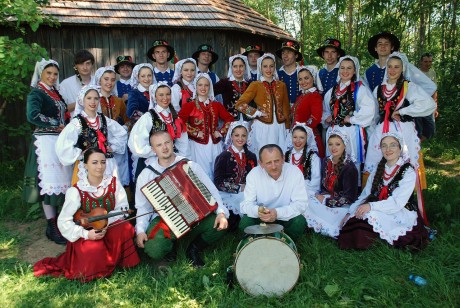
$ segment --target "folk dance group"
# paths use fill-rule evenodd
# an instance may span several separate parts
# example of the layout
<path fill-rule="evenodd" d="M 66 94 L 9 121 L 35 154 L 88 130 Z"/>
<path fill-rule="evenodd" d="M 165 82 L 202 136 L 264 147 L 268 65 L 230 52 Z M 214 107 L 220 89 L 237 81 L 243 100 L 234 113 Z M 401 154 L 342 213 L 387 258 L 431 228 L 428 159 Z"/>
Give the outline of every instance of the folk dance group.
<path fill-rule="evenodd" d="M 24 196 L 29 203 L 42 202 L 48 224 L 46 235 L 58 244 L 67 244 L 66 251 L 56 258 L 45 258 L 34 265 L 35 276 L 51 275 L 86 281 L 111 275 L 115 267 L 135 267 L 140 261 L 135 244 L 154 260 L 174 260 L 177 240 L 140 189 L 179 162 L 186 162 L 217 202 L 217 209 L 191 230 L 186 255 L 195 267 L 204 266 L 201 250 L 222 239 L 227 229 L 244 231 L 245 227 L 263 222 L 283 225 L 286 234 L 296 241 L 303 240 L 306 227 L 337 240 L 341 249 L 367 249 L 379 238 L 397 248 L 423 249 L 428 239 L 422 209 L 413 195 L 418 179 L 420 141 L 414 126 L 414 118 L 432 114 L 436 107 L 427 84 L 420 85 L 416 81 L 425 82 L 399 50 L 399 41 L 393 34 L 382 32 L 369 39 L 369 52 L 378 59 L 361 81 L 359 59 L 345 54 L 338 40 L 329 39 L 316 51 L 325 61 L 325 67 L 318 72 L 314 66 L 299 66 L 302 55 L 296 42 L 286 41 L 276 53 L 283 63 L 281 70 L 276 70 L 276 57 L 257 46 L 247 46 L 245 53 L 229 57 L 227 78 L 219 79 L 209 68 L 219 58 L 211 46 L 204 44 L 191 57 L 177 61 L 174 72 L 167 66 L 175 51 L 165 40 L 155 41 L 147 55 L 154 63 L 135 64 L 130 56 L 119 56 L 115 66 L 101 67 L 91 76 L 94 57 L 86 50 L 75 55 L 75 75 L 66 79 L 59 85 L 59 64 L 52 60 L 43 60 L 37 63 L 27 104 L 27 120 L 36 126 L 26 166 Z M 110 214 L 128 208 L 129 200 L 137 210 L 136 225 L 121 223 L 123 216 L 119 215 L 109 218 L 107 227 L 101 230 L 85 229 L 74 221 L 76 211 L 87 213 L 100 206 Z M 363 171 L 371 174 L 366 182 Z"/>

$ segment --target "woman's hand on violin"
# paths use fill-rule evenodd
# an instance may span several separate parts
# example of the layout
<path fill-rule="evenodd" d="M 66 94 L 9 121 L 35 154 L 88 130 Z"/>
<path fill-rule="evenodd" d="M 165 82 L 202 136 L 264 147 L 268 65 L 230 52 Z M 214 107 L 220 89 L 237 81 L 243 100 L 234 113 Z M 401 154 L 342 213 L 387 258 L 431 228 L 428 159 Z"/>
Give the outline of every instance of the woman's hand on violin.
<path fill-rule="evenodd" d="M 137 233 L 136 240 L 137 246 L 141 248 L 144 248 L 144 244 L 148 239 L 147 234 L 145 233 L 139 233 L 138 235 Z"/>
<path fill-rule="evenodd" d="M 89 231 L 88 235 L 88 239 L 94 241 L 103 239 L 106 233 L 106 231 L 105 229 L 101 230 L 97 230 L 93 229 Z"/>

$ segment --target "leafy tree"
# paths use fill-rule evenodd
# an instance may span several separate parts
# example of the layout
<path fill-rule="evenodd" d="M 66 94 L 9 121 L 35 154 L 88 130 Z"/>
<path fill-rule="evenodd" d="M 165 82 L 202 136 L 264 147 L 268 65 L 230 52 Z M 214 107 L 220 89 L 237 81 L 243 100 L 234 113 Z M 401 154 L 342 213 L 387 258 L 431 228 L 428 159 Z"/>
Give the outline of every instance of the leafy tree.
<path fill-rule="evenodd" d="M 46 0 L 0 0 L 1 11 L 0 20 L 0 25 L 6 29 L 9 35 L 4 36 L 0 36 L 0 115 L 2 115 L 8 102 L 20 100 L 23 96 L 29 92 L 29 87 L 27 83 L 34 69 L 35 63 L 43 57 L 47 59 L 47 54 L 46 50 L 35 43 L 29 44 L 24 42 L 23 38 L 28 31 L 36 31 L 41 24 L 46 24 L 52 26 L 57 24 L 56 19 L 50 16 L 45 15 L 40 8 L 50 3 Z"/>

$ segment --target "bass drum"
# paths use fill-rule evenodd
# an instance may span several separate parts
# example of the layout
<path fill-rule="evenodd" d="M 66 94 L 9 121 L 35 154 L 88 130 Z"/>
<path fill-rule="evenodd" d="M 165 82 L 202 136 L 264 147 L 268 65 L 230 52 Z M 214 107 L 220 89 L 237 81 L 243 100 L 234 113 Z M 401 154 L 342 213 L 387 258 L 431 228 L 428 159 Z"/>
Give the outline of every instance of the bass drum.
<path fill-rule="evenodd" d="M 244 291 L 254 296 L 264 295 L 265 296 L 281 296 L 292 289 L 297 282 L 300 272 L 300 263 L 299 258 L 295 244 L 289 236 L 282 232 L 278 232 L 268 235 L 251 235 L 240 242 L 237 248 L 236 257 L 233 269 L 238 282 Z"/>

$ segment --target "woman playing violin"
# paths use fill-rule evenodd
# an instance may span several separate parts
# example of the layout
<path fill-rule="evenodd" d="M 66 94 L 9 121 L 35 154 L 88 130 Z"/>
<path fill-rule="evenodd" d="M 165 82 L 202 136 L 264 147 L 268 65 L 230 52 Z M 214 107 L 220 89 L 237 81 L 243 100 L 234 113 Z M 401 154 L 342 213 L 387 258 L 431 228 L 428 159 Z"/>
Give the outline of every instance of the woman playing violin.
<path fill-rule="evenodd" d="M 113 211 L 119 212 L 122 208 L 128 208 L 127 196 L 120 182 L 114 176 L 104 176 L 106 165 L 106 157 L 100 149 L 91 148 L 84 153 L 84 166 L 87 172 L 87 177 L 78 181 L 73 187 L 68 189 L 63 207 L 58 219 L 58 227 L 62 234 L 68 241 L 66 252 L 55 258 L 45 258 L 34 265 L 34 276 L 50 275 L 55 277 L 64 276 L 68 279 L 75 279 L 85 282 L 98 278 L 111 276 L 116 266 L 127 268 L 136 266 L 140 261 L 133 242 L 134 229 L 130 223 L 117 224 L 121 216 L 108 217 L 108 227 L 101 229 L 94 229 L 88 230 L 78 224 L 74 220 L 74 215 L 80 210 L 85 213 L 89 213 L 97 207 L 103 207 L 109 214 Z"/>

